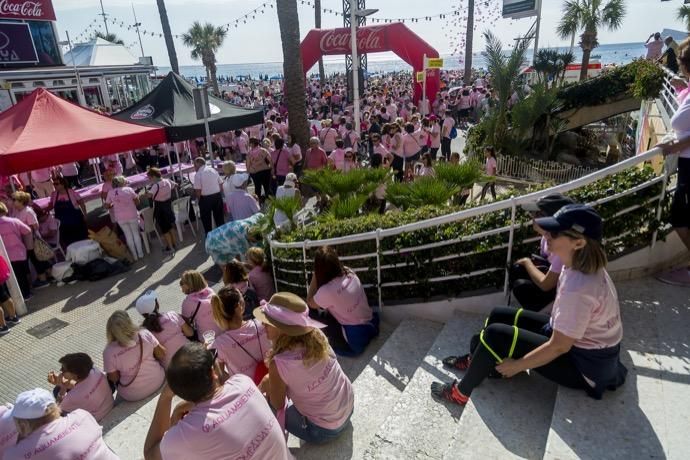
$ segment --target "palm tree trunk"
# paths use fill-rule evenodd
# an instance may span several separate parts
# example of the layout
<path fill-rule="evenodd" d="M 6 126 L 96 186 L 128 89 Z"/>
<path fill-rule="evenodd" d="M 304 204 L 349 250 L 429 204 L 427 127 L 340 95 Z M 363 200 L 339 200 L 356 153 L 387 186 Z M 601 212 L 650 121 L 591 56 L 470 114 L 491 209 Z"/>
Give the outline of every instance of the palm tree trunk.
<path fill-rule="evenodd" d="M 306 112 L 305 77 L 303 69 L 300 44 L 299 20 L 296 0 L 282 0 L 275 3 L 278 16 L 283 52 L 283 58 L 285 94 L 289 116 L 289 132 L 292 137 L 304 150 L 308 146 L 309 130 Z"/>
<path fill-rule="evenodd" d="M 157 0 L 157 2 L 162 28 L 171 67 L 174 73 L 179 74 L 179 66 L 176 54 L 175 47 L 172 35 L 164 0 Z"/>
<path fill-rule="evenodd" d="M 321 0 L 315 0 L 314 4 L 315 12 L 315 28 L 320 30 L 321 26 Z M 319 74 L 320 86 L 322 89 L 325 84 L 325 71 L 323 62 L 323 58 L 321 57 L 318 62 L 319 66 Z"/>
<path fill-rule="evenodd" d="M 215 55 L 211 54 L 210 59 L 209 69 L 210 75 L 210 82 L 214 91 L 216 96 L 220 96 L 220 93 L 217 78 L 217 69 Z"/>
<path fill-rule="evenodd" d="M 468 5 L 468 13 L 467 22 L 466 39 L 465 56 L 464 79 L 464 84 L 470 85 L 472 81 L 472 61 L 474 18 L 475 3 L 474 0 L 469 0 Z"/>
<path fill-rule="evenodd" d="M 586 80 L 588 75 L 588 69 L 591 53 L 596 43 L 596 31 L 585 30 L 581 38 L 581 46 L 583 51 L 583 55 L 581 64 L 580 81 Z"/>

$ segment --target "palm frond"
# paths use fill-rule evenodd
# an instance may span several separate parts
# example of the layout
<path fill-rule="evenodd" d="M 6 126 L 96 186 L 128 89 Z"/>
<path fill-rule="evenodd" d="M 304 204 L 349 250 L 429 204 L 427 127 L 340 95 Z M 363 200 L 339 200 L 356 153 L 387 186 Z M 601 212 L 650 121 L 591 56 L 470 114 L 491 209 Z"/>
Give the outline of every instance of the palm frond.
<path fill-rule="evenodd" d="M 556 31 L 560 38 L 565 39 L 570 37 L 580 29 L 582 21 L 583 11 L 583 7 L 579 0 L 565 0 L 562 11 L 562 18 L 557 26 Z"/>
<path fill-rule="evenodd" d="M 610 0 L 604 7 L 601 14 L 602 24 L 606 26 L 610 30 L 617 30 L 622 26 L 623 20 L 626 14 L 626 5 L 624 0 Z"/>
<path fill-rule="evenodd" d="M 354 194 L 344 197 L 338 197 L 332 200 L 329 206 L 327 213 L 330 216 L 336 219 L 345 219 L 357 216 L 360 212 L 368 198 L 369 194 Z"/>
<path fill-rule="evenodd" d="M 482 174 L 482 165 L 475 161 L 467 161 L 461 164 L 443 163 L 439 162 L 434 165 L 435 178 L 444 182 L 452 187 L 467 188 L 471 186 L 478 181 Z"/>
<path fill-rule="evenodd" d="M 461 187 L 455 186 L 449 186 L 446 182 L 438 180 L 433 177 L 421 177 L 410 183 L 393 183 L 388 185 L 386 191 L 386 200 L 398 207 L 404 209 L 429 205 L 434 205 L 441 206 L 446 205 L 453 196 L 460 192 Z"/>

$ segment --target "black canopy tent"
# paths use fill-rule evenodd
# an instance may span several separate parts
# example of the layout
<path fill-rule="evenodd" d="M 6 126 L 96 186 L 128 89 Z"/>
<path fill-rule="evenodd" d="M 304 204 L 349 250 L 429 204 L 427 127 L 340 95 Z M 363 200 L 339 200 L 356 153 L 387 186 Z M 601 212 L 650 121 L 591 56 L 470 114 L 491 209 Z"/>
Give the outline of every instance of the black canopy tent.
<path fill-rule="evenodd" d="M 193 99 L 193 86 L 177 74 L 170 72 L 160 83 L 157 87 L 135 104 L 113 115 L 111 118 L 147 126 L 164 127 L 169 141 L 177 142 L 205 136 L 205 129 L 203 120 L 197 120 Z M 219 98 L 209 95 L 209 102 L 211 115 L 209 119 L 209 126 L 211 134 L 235 130 L 263 123 L 263 109 L 245 109 L 230 104 Z"/>

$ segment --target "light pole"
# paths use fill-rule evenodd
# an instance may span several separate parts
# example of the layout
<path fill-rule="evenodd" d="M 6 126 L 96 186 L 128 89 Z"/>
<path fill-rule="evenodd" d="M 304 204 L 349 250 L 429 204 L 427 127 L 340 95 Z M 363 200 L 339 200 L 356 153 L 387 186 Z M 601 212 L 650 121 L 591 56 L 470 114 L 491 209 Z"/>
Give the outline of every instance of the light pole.
<path fill-rule="evenodd" d="M 65 31 L 67 40 L 59 42 L 60 45 L 69 45 L 70 55 L 77 83 L 77 98 L 80 105 L 86 107 L 87 105 L 83 89 L 79 72 L 76 62 L 74 53 L 70 37 L 68 31 Z"/>
<path fill-rule="evenodd" d="M 365 17 L 378 12 L 378 9 L 373 9 L 357 10 L 357 0 L 350 0 L 350 13 L 351 35 L 351 50 L 353 66 L 352 76 L 353 102 L 353 115 L 354 127 L 358 140 L 361 138 L 360 107 L 359 82 L 359 59 L 357 45 L 357 17 Z"/>

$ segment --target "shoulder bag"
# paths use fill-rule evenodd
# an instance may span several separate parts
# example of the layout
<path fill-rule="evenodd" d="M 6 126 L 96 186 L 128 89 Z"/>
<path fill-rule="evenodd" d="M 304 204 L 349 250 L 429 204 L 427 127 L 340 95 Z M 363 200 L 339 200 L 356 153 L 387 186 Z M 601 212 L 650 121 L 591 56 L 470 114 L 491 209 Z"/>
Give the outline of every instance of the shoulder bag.
<path fill-rule="evenodd" d="M 138 333 L 137 336 L 139 340 L 139 352 L 140 350 L 138 365 L 137 363 L 137 368 L 134 376 L 130 382 L 126 384 L 122 384 L 120 381 L 118 385 L 121 388 L 125 388 L 130 386 L 135 380 L 138 375 L 138 373 L 140 369 L 143 357 L 143 340 L 142 338 Z"/>
<path fill-rule="evenodd" d="M 250 353 L 236 340 L 232 336 L 228 335 L 242 350 L 256 362 L 256 366 L 253 378 L 255 384 L 258 385 L 263 380 L 264 376 L 268 374 L 268 368 L 265 363 L 263 350 L 261 344 L 258 327 L 254 319 L 252 319 L 252 323 L 253 323 L 256 330 L 257 339 L 260 350 L 260 356 L 259 361 Z"/>
<path fill-rule="evenodd" d="M 184 318 L 186 323 L 192 328 L 194 332 L 192 336 L 187 338 L 191 341 L 200 342 L 199 333 L 194 321 L 200 308 L 201 301 L 199 301 L 194 312 L 192 316 L 188 318 Z"/>
<path fill-rule="evenodd" d="M 34 236 L 34 253 L 36 257 L 39 261 L 44 262 L 50 261 L 55 258 L 53 250 L 47 242 L 41 238 L 39 234 L 35 233 Z"/>

